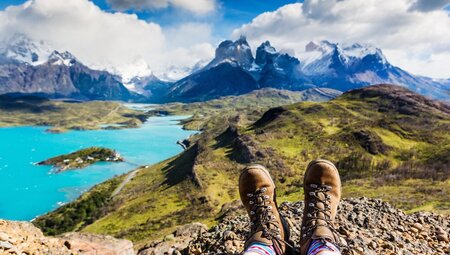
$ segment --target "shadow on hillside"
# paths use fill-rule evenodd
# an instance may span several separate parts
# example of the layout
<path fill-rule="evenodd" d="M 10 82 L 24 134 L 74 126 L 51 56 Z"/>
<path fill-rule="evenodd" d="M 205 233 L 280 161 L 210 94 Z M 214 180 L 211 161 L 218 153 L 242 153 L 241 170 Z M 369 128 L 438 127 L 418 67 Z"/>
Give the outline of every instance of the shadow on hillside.
<path fill-rule="evenodd" d="M 17 97 L 0 96 L 0 109 L 4 111 L 10 111 L 12 112 L 17 111 L 31 113 L 41 113 L 51 111 L 57 111 L 61 109 L 61 108 L 51 104 L 49 104 L 50 100 L 38 97 L 29 96 Z"/>
<path fill-rule="evenodd" d="M 198 151 L 198 146 L 199 145 L 195 144 L 182 153 L 177 157 L 173 160 L 169 162 L 165 168 L 162 169 L 165 174 L 166 179 L 163 183 L 163 185 L 168 185 L 167 189 L 187 179 L 191 179 L 197 184 L 199 184 L 195 173 L 194 168 L 195 159 L 197 155 Z"/>
<path fill-rule="evenodd" d="M 225 131 L 215 138 L 216 143 L 215 143 L 213 147 L 215 150 L 221 148 L 222 148 L 226 151 L 225 156 L 232 161 L 234 161 L 240 164 L 244 164 L 249 163 L 245 158 L 243 154 L 239 149 L 238 143 L 237 139 L 239 135 L 237 130 L 235 127 L 229 126 L 226 131 Z"/>

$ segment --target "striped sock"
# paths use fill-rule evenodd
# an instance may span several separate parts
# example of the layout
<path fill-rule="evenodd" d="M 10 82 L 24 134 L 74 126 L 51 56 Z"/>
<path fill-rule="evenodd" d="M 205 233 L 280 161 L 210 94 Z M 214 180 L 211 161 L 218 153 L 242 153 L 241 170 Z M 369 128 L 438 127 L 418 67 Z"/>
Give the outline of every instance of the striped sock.
<path fill-rule="evenodd" d="M 333 244 L 323 239 L 314 239 L 311 243 L 307 254 L 310 255 L 318 255 L 316 254 L 323 255 L 339 255 L 341 254 L 338 248 Z"/>
<path fill-rule="evenodd" d="M 252 243 L 245 251 L 243 255 L 275 255 L 275 252 L 272 246 L 270 246 L 260 243 Z"/>

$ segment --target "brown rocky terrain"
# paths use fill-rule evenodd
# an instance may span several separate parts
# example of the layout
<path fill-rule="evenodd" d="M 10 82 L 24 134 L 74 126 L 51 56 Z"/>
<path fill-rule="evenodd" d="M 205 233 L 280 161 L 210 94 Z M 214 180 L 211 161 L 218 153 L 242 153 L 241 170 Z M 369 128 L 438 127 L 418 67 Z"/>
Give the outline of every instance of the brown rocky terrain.
<path fill-rule="evenodd" d="M 342 243 L 341 247 L 343 255 L 372 255 L 381 254 L 404 255 L 423 254 L 444 255 L 450 253 L 449 241 L 450 223 L 450 217 L 426 212 L 420 212 L 409 215 L 385 202 L 376 199 L 360 198 L 347 198 L 340 203 L 336 227 L 340 234 Z M 183 252 L 187 254 L 239 254 L 242 250 L 245 238 L 248 233 L 249 225 L 248 217 L 235 212 L 237 208 L 229 210 L 233 213 L 225 213 L 221 223 L 194 239 Z M 299 243 L 300 233 L 301 216 L 304 207 L 303 202 L 287 203 L 280 204 L 281 213 L 288 219 L 292 233 L 292 239 L 295 243 Z"/>
<path fill-rule="evenodd" d="M 58 237 L 47 237 L 43 235 L 42 231 L 35 227 L 31 223 L 25 222 L 21 222 L 0 220 L 0 255 L 77 255 L 131 255 L 135 254 L 132 242 L 107 236 L 79 233 L 67 233 Z"/>
<path fill-rule="evenodd" d="M 450 217 L 427 212 L 420 212 L 412 214 L 407 214 L 385 202 L 377 199 L 359 198 L 347 198 L 340 203 L 338 217 L 336 221 L 336 227 L 341 237 L 341 247 L 343 255 L 374 255 L 378 254 L 407 255 L 442 255 L 449 254 L 450 250 L 449 234 L 450 230 Z M 197 223 L 182 226 L 172 234 L 168 235 L 162 240 L 151 243 L 139 251 L 138 255 L 218 254 L 236 255 L 242 252 L 244 241 L 248 233 L 249 225 L 248 218 L 239 202 L 235 202 L 223 206 L 223 214 L 219 224 L 206 231 L 204 225 Z M 299 243 L 301 216 L 303 209 L 303 202 L 287 203 L 280 204 L 281 213 L 287 218 L 292 232 L 291 238 L 295 243 Z"/>

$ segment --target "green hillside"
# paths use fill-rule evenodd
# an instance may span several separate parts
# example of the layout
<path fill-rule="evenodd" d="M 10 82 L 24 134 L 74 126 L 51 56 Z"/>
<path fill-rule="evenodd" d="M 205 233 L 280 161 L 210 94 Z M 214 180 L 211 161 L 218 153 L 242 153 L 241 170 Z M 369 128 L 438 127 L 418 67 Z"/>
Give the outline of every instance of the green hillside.
<path fill-rule="evenodd" d="M 223 114 L 219 112 L 208 119 L 203 132 L 196 137 L 189 149 L 177 156 L 148 168 L 141 168 L 135 177 L 114 197 L 110 197 L 113 189 L 111 185 L 117 186 L 120 181 L 114 180 L 98 185 L 79 199 L 34 221 L 44 232 L 53 234 L 70 230 L 78 230 L 129 238 L 139 246 L 150 240 L 161 237 L 170 232 L 178 225 L 194 221 L 200 221 L 211 224 L 219 215 L 223 205 L 238 199 L 237 180 L 240 170 L 245 164 L 256 162 L 266 165 L 275 179 L 281 201 L 301 199 L 302 180 L 304 169 L 310 160 L 320 157 L 329 159 L 336 163 L 342 175 L 344 196 L 364 196 L 381 198 L 409 211 L 426 210 L 444 213 L 450 213 L 448 198 L 450 191 L 449 169 L 450 155 L 450 107 L 427 99 L 398 86 L 378 85 L 348 92 L 329 102 L 303 102 L 271 109 L 259 115 L 250 109 L 237 111 L 233 114 Z M 83 213 L 78 222 L 54 221 L 63 218 L 67 212 L 73 213 L 78 211 Z M 89 203 L 99 191 L 105 191 L 103 203 Z M 97 205 L 89 210 L 81 210 L 81 203 Z"/>
<path fill-rule="evenodd" d="M 243 95 L 235 96 L 228 96 L 203 102 L 184 104 L 186 103 L 174 103 L 157 105 L 151 113 L 157 115 L 161 114 L 182 115 L 192 115 L 192 117 L 184 121 L 184 127 L 188 129 L 201 130 L 207 129 L 215 125 L 214 121 L 210 121 L 211 117 L 217 118 L 218 115 L 222 117 L 227 116 L 235 116 L 239 113 L 244 112 L 256 119 L 260 117 L 264 111 L 270 108 L 305 101 L 324 102 L 332 99 L 342 94 L 342 92 L 333 89 L 323 88 L 316 88 L 299 91 L 292 91 L 269 88 L 264 88 Z"/>
<path fill-rule="evenodd" d="M 12 97 L 5 95 L 0 95 L 0 127 L 9 126 L 35 125 L 42 126 L 52 126 L 49 131 L 54 132 L 62 132 L 71 129 L 83 130 L 90 129 L 101 129 L 103 125 L 111 125 L 115 128 L 138 127 L 147 117 L 139 112 L 127 108 L 120 103 L 116 102 L 95 101 L 85 102 L 66 102 L 46 99 L 32 96 Z M 115 127 L 114 124 L 121 124 Z"/>

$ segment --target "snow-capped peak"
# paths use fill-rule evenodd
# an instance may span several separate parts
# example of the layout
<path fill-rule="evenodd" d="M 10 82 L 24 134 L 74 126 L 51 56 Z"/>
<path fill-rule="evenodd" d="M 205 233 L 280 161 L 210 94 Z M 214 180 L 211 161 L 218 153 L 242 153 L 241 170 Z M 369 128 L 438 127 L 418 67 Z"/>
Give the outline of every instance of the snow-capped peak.
<path fill-rule="evenodd" d="M 317 42 L 310 42 L 305 47 L 305 52 L 299 54 L 303 71 L 308 74 L 321 73 L 325 73 L 330 70 L 330 65 L 340 65 L 349 67 L 365 61 L 371 61 L 372 65 L 376 63 L 382 66 L 389 64 L 381 50 L 369 44 L 353 43 L 355 44 L 342 44 L 332 43 L 328 41 L 321 41 Z"/>
<path fill-rule="evenodd" d="M 250 47 L 245 37 L 241 36 L 238 40 L 234 41 L 234 42 L 230 40 L 226 40 L 220 43 L 216 50 L 215 54 L 215 58 L 208 64 L 206 68 L 210 68 L 222 63 L 229 62 L 233 62 L 239 65 L 247 68 L 251 66 L 254 60 Z"/>
<path fill-rule="evenodd" d="M 52 52 L 48 58 L 48 63 L 52 64 L 53 65 L 63 65 L 70 66 L 74 64 L 77 60 L 69 51 L 59 52 L 55 50 L 55 51 Z"/>
<path fill-rule="evenodd" d="M 20 62 L 27 63 L 33 65 L 37 65 L 45 63 L 47 61 L 53 50 L 52 47 L 43 41 L 34 41 L 30 39 L 30 38 L 23 34 L 14 34 L 13 36 L 6 40 L 0 43 L 0 54 L 7 58 L 15 60 Z"/>
<path fill-rule="evenodd" d="M 336 48 L 337 44 L 330 43 L 329 41 L 324 40 L 322 41 L 317 41 L 319 42 L 313 41 L 309 42 L 305 47 L 305 52 L 321 52 L 322 54 L 326 54 L 331 52 Z"/>
<path fill-rule="evenodd" d="M 344 45 L 342 46 L 343 51 L 347 56 L 351 57 L 360 58 L 360 59 L 368 55 L 373 55 L 377 54 L 379 55 L 383 55 L 380 49 L 377 48 L 369 44 L 365 44 L 355 43 L 356 44 Z"/>
<path fill-rule="evenodd" d="M 260 48 L 268 53 L 272 54 L 276 54 L 277 53 L 276 49 L 272 46 L 271 45 L 269 41 L 265 41 L 265 42 L 261 44 L 262 45 L 258 48 Z"/>

